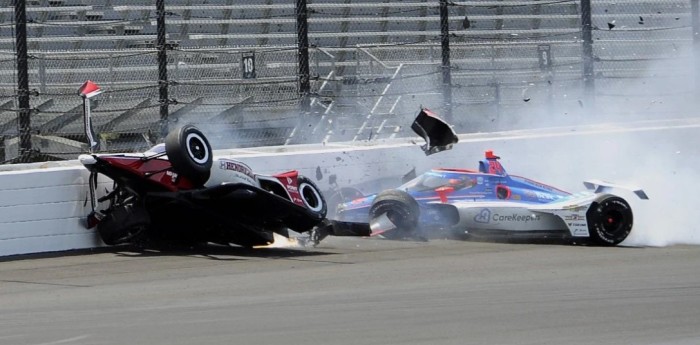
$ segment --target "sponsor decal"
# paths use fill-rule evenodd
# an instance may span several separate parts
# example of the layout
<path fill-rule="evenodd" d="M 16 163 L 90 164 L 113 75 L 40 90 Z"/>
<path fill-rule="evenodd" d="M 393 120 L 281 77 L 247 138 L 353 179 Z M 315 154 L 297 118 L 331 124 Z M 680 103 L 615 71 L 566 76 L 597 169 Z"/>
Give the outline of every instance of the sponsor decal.
<path fill-rule="evenodd" d="M 536 195 L 538 199 L 545 200 L 554 200 L 558 198 L 556 196 L 550 195 L 546 193 L 540 192 L 535 192 Z"/>
<path fill-rule="evenodd" d="M 285 188 L 290 195 L 293 202 L 300 205 L 303 205 L 303 201 L 299 197 L 299 186 L 295 183 L 296 177 L 285 176 L 283 177 L 279 177 L 278 179 Z"/>
<path fill-rule="evenodd" d="M 511 197 L 512 199 L 517 200 L 521 200 L 521 196 L 517 194 L 512 194 Z"/>
<path fill-rule="evenodd" d="M 255 179 L 254 175 L 251 169 L 243 164 L 232 161 L 221 160 L 220 163 L 220 169 L 225 170 L 229 170 L 238 172 L 243 174 L 251 178 L 251 179 Z"/>
<path fill-rule="evenodd" d="M 178 176 L 178 174 L 172 171 L 166 171 L 166 176 L 170 176 L 171 177 L 171 181 L 173 184 L 176 183 Z"/>
<path fill-rule="evenodd" d="M 585 216 L 583 215 L 576 214 L 572 214 L 564 217 L 564 220 L 567 221 L 580 221 L 585 220 Z"/>
<path fill-rule="evenodd" d="M 484 181 L 483 177 L 479 176 L 478 178 L 477 176 L 476 182 L 478 185 L 482 185 L 484 182 Z"/>
<path fill-rule="evenodd" d="M 536 214 L 528 215 L 521 215 L 517 214 L 507 215 L 502 215 L 495 212 L 491 218 L 493 222 L 499 222 L 526 222 L 525 223 L 533 221 L 540 221 L 540 216 Z"/>
<path fill-rule="evenodd" d="M 490 221 L 491 215 L 491 211 L 488 209 L 483 209 L 479 211 L 479 213 L 474 217 L 474 221 L 478 223 L 489 223 Z"/>
<path fill-rule="evenodd" d="M 574 234 L 577 235 L 587 235 L 588 233 L 587 229 L 583 228 L 575 228 L 574 230 Z"/>

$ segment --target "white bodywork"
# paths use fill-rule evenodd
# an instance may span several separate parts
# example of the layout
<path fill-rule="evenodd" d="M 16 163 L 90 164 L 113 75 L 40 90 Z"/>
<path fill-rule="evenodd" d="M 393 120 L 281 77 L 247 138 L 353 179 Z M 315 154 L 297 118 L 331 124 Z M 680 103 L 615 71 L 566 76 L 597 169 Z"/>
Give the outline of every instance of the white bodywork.
<path fill-rule="evenodd" d="M 249 166 L 242 162 L 232 159 L 214 157 L 208 181 L 205 183 L 205 187 L 209 187 L 227 183 L 242 183 L 258 187 L 260 187 L 260 183 L 257 177 Z"/>
<path fill-rule="evenodd" d="M 459 213 L 460 221 L 456 226 L 462 228 L 466 231 L 475 230 L 503 230 L 519 232 L 561 230 L 567 229 L 572 237 L 590 237 L 586 214 L 593 202 L 599 201 L 610 195 L 610 191 L 614 189 L 624 189 L 633 192 L 641 199 L 648 199 L 647 195 L 639 188 L 614 184 L 598 180 L 584 181 L 586 188 L 594 192 L 581 192 L 562 198 L 555 202 L 544 204 L 535 204 L 511 201 L 485 202 L 472 202 L 466 201 L 453 203 Z"/>
<path fill-rule="evenodd" d="M 467 231 L 474 230 L 502 230 L 528 232 L 529 231 L 568 230 L 573 237 L 589 237 L 588 224 L 586 218 L 586 213 L 593 202 L 603 198 L 607 195 L 584 192 L 568 197 L 561 201 L 545 204 L 534 204 L 518 202 L 457 202 L 453 204 L 459 212 L 460 221 L 457 227 L 463 228 Z"/>

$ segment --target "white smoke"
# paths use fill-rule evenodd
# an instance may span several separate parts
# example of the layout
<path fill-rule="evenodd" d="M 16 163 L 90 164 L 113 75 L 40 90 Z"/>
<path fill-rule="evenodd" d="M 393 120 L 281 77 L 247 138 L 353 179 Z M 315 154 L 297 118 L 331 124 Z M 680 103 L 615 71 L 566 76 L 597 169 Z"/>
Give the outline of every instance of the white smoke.
<path fill-rule="evenodd" d="M 632 204 L 635 218 L 634 230 L 623 245 L 636 246 L 665 246 L 679 244 L 700 244 L 700 231 L 696 217 L 700 206 L 696 184 L 700 162 L 698 158 L 698 128 L 668 129 L 663 122 L 676 118 L 698 118 L 696 98 L 684 96 L 694 94 L 693 78 L 695 70 L 689 59 L 686 64 L 679 64 L 679 60 L 659 62 L 640 74 L 641 78 L 612 83 L 596 83 L 597 93 L 605 96 L 598 97 L 595 111 L 586 106 L 580 124 L 598 124 L 601 129 L 615 128 L 625 132 L 594 135 L 577 135 L 587 127 L 567 128 L 571 135 L 551 140 L 545 149 L 539 142 L 529 143 L 525 141 L 504 144 L 500 153 L 508 158 L 511 174 L 515 165 L 533 177 L 573 191 L 581 188 L 580 180 L 598 178 L 618 183 L 641 186 L 651 198 L 647 201 L 641 201 L 632 194 L 621 195 Z M 543 127 L 550 127 L 550 113 L 543 112 L 543 116 L 529 119 Z M 653 130 L 634 131 L 642 122 L 642 127 L 657 127 Z M 669 72 L 669 65 L 675 66 L 676 73 Z M 554 113 L 565 113 L 567 109 L 558 109 Z M 534 154 L 527 150 L 542 150 Z"/>

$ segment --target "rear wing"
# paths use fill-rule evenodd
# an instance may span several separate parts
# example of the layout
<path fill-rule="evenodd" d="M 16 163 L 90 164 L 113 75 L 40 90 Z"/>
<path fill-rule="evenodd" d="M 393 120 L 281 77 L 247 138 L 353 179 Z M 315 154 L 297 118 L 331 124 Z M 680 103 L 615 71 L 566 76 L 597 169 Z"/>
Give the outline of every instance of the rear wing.
<path fill-rule="evenodd" d="M 600 180 L 588 180 L 583 182 L 584 186 L 589 190 L 591 190 L 595 193 L 605 193 L 610 191 L 613 189 L 622 189 L 630 191 L 637 195 L 640 199 L 645 200 L 649 199 L 645 192 L 641 188 L 634 186 L 622 185 L 608 182 Z"/>
<path fill-rule="evenodd" d="M 449 124 L 428 109 L 423 108 L 418 114 L 411 126 L 412 130 L 426 141 L 427 144 L 420 146 L 427 156 L 442 151 L 451 149 L 454 144 L 458 142 L 458 138 L 453 129 Z"/>

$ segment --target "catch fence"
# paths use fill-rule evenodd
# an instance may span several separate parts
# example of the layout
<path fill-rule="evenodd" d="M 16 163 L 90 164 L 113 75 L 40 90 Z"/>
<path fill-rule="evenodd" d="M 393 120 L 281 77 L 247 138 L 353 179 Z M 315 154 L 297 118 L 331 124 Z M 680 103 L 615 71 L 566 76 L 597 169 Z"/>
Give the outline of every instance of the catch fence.
<path fill-rule="evenodd" d="M 93 101 L 94 124 L 105 152 L 142 150 L 160 140 L 167 129 L 190 122 L 203 128 L 217 148 L 376 139 L 411 135 L 410 122 L 421 105 L 447 117 L 459 132 L 502 130 L 592 122 L 691 116 L 697 89 L 698 0 L 392 1 L 388 2 L 268 0 L 253 4 L 247 1 L 156 1 L 150 5 L 136 0 L 87 2 L 75 0 L 1 0 L 0 11 L 0 161 L 8 163 L 72 158 L 88 149 L 82 126 L 82 105 L 77 90 L 86 79 L 98 83 L 105 92 Z"/>

